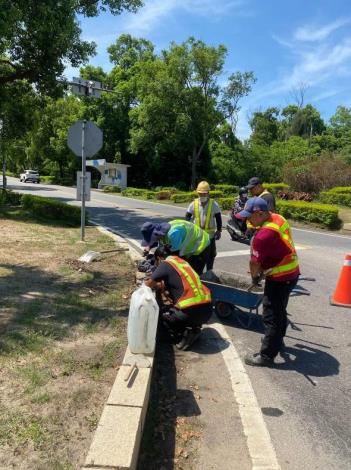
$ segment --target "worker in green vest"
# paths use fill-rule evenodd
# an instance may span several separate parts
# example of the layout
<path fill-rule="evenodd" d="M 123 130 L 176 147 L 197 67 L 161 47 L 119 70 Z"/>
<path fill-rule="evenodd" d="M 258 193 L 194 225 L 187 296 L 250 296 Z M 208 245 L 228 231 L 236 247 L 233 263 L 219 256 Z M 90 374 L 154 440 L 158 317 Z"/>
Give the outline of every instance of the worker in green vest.
<path fill-rule="evenodd" d="M 189 206 L 186 213 L 186 220 L 192 221 L 196 225 L 200 227 L 207 232 L 210 238 L 210 245 L 209 254 L 206 265 L 207 271 L 213 269 L 214 261 L 217 254 L 216 247 L 216 240 L 219 240 L 221 236 L 222 226 L 222 220 L 220 208 L 217 202 L 210 197 L 210 187 L 207 181 L 201 181 L 198 185 L 196 190 L 199 197 L 192 202 Z"/>
<path fill-rule="evenodd" d="M 150 249 L 159 246 L 164 245 L 168 246 L 172 254 L 186 259 L 199 276 L 202 273 L 207 261 L 210 245 L 210 239 L 208 233 L 203 230 L 199 227 L 188 221 L 180 219 L 176 219 L 168 222 L 155 223 L 151 222 L 145 222 L 141 228 L 142 240 L 141 244 L 144 249 L 144 254 L 149 253 Z"/>

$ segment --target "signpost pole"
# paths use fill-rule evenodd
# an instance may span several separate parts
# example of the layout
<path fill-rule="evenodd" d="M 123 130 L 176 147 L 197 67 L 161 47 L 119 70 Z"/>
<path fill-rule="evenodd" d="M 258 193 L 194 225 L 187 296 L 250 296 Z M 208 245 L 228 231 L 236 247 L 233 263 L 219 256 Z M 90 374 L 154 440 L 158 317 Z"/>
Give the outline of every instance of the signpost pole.
<path fill-rule="evenodd" d="M 82 170 L 81 175 L 82 173 L 81 179 L 82 177 L 81 186 L 81 237 L 81 241 L 84 241 L 85 235 L 85 200 L 86 166 L 85 143 L 85 134 L 86 120 L 83 120 L 82 125 L 82 145 L 81 149 L 82 153 L 81 152 L 82 160 Z"/>

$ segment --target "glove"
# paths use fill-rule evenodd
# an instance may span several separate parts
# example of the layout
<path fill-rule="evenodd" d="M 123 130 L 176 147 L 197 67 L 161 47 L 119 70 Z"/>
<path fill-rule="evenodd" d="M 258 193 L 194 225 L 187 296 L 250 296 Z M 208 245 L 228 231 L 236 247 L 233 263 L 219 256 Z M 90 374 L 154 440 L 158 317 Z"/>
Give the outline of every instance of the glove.
<path fill-rule="evenodd" d="M 143 252 L 143 257 L 147 257 L 149 255 L 150 251 L 146 249 L 144 249 Z"/>
<path fill-rule="evenodd" d="M 221 231 L 216 231 L 214 236 L 215 240 L 220 240 L 221 236 Z"/>

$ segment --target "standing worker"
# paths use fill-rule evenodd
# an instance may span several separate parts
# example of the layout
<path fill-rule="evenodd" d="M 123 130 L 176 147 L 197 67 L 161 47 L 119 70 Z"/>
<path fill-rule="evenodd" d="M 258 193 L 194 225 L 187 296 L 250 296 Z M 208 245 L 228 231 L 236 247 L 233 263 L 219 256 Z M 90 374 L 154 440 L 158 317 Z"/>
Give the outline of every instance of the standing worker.
<path fill-rule="evenodd" d="M 197 191 L 199 197 L 190 204 L 187 210 L 185 218 L 200 227 L 208 233 L 210 238 L 210 246 L 208 259 L 206 265 L 207 271 L 213 269 L 214 261 L 217 254 L 216 247 L 216 240 L 221 239 L 222 223 L 220 208 L 217 202 L 210 197 L 210 187 L 207 181 L 203 181 L 198 184 L 196 191 Z"/>
<path fill-rule="evenodd" d="M 246 356 L 245 363 L 252 366 L 272 366 L 275 358 L 283 346 L 283 339 L 285 335 L 287 326 L 287 307 L 290 293 L 296 285 L 300 273 L 298 259 L 294 245 L 289 224 L 283 217 L 278 214 L 270 212 L 266 201 L 259 197 L 253 197 L 248 200 L 243 211 L 236 215 L 247 220 L 257 229 L 252 244 L 252 250 L 250 262 L 250 268 L 253 284 L 258 284 L 264 274 L 265 282 L 263 302 L 263 321 L 265 333 L 263 338 L 260 352 L 255 354 Z"/>
<path fill-rule="evenodd" d="M 145 281 L 146 285 L 161 292 L 166 292 L 166 296 L 170 302 L 169 304 L 160 306 L 160 318 L 178 349 L 186 350 L 194 343 L 201 333 L 201 326 L 208 321 L 212 313 L 211 295 L 209 289 L 202 284 L 199 277 L 187 261 L 177 256 L 171 256 L 167 247 L 160 247 L 155 250 L 156 270 L 151 274 L 151 278 Z"/>
<path fill-rule="evenodd" d="M 148 254 L 151 248 L 158 246 L 159 244 L 169 246 L 171 253 L 186 259 L 196 272 L 200 275 L 202 273 L 207 261 L 210 247 L 210 239 L 208 233 L 196 225 L 188 221 L 180 219 L 176 219 L 169 222 L 157 223 L 147 222 L 141 227 L 141 231 L 143 239 L 141 244 L 144 248 L 144 254 Z"/>
<path fill-rule="evenodd" d="M 253 177 L 248 181 L 247 188 L 252 196 L 260 197 L 266 201 L 268 206 L 268 210 L 275 213 L 276 211 L 276 204 L 274 195 L 264 188 L 260 179 L 261 178 L 255 177 Z"/>

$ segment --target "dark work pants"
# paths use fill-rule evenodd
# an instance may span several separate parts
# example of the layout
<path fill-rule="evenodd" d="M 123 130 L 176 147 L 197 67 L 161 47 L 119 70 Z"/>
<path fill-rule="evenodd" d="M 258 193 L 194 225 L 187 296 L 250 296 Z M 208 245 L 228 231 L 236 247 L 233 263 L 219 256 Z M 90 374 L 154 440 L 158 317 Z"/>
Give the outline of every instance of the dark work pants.
<path fill-rule="evenodd" d="M 199 276 L 202 274 L 207 262 L 210 251 L 210 246 L 212 245 L 210 245 L 198 255 L 195 255 L 188 258 L 186 258 L 186 260 L 196 272 Z"/>
<path fill-rule="evenodd" d="M 209 320 L 212 314 L 212 304 L 209 303 L 181 310 L 176 307 L 163 305 L 160 311 L 160 319 L 174 342 L 178 342 L 182 336 L 187 327 L 200 327 Z"/>
<path fill-rule="evenodd" d="M 216 242 L 215 238 L 212 238 L 210 242 L 210 244 L 208 256 L 206 264 L 206 270 L 208 271 L 213 269 L 214 262 L 215 258 L 217 255 L 216 246 Z"/>
<path fill-rule="evenodd" d="M 265 333 L 262 343 L 260 354 L 274 359 L 280 351 L 287 327 L 287 307 L 290 293 L 296 285 L 298 277 L 294 280 L 281 282 L 266 279 L 265 284 L 263 302 L 263 321 Z"/>

